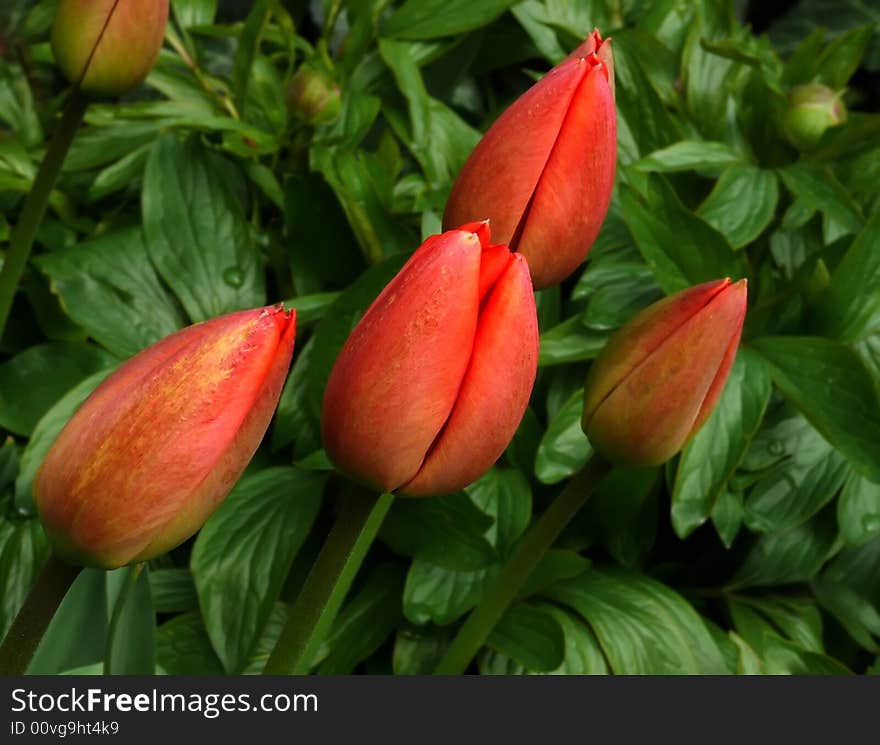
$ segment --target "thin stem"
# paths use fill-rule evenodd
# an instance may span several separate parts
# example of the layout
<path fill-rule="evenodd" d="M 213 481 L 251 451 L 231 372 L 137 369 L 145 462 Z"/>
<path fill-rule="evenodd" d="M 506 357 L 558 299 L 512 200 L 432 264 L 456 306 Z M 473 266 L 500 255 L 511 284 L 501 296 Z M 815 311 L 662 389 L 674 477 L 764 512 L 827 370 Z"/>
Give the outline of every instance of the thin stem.
<path fill-rule="evenodd" d="M 523 536 L 498 576 L 490 586 L 482 599 L 458 632 L 451 645 L 435 670 L 435 674 L 462 674 L 490 634 L 493 628 L 516 597 L 540 561 L 610 469 L 610 465 L 595 454 L 584 468 L 570 481 L 542 515 Z"/>
<path fill-rule="evenodd" d="M 63 112 L 62 117 L 45 154 L 31 189 L 26 198 L 18 221 L 13 230 L 0 275 L 0 338 L 2 338 L 17 288 L 27 262 L 35 236 L 46 210 L 47 204 L 70 146 L 84 116 L 89 100 L 74 88 Z"/>
<path fill-rule="evenodd" d="M 294 604 L 288 621 L 264 669 L 263 674 L 307 674 L 319 646 L 326 635 L 394 499 L 393 494 L 371 495 L 358 491 L 343 495 L 340 512 Z"/>
<path fill-rule="evenodd" d="M 113 663 L 113 654 L 115 634 L 129 597 L 139 578 L 145 564 L 141 562 L 130 568 L 116 597 L 108 628 L 106 641 L 103 671 L 105 675 L 114 674 Z"/>
<path fill-rule="evenodd" d="M 0 675 L 24 675 L 35 652 L 51 620 L 72 584 L 81 571 L 80 567 L 70 565 L 58 559 L 52 553 L 0 646 Z"/>

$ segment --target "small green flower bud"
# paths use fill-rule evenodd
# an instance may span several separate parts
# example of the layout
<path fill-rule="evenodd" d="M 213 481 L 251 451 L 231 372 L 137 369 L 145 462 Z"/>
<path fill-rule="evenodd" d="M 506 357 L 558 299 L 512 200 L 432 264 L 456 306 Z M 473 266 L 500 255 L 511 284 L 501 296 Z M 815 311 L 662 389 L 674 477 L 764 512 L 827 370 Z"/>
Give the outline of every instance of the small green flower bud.
<path fill-rule="evenodd" d="M 782 125 L 787 139 L 798 149 L 804 151 L 813 149 L 827 129 L 846 122 L 846 109 L 841 99 L 842 92 L 836 92 L 826 86 L 816 83 L 805 85 L 797 86 L 790 91 L 788 98 L 788 106 L 783 114 Z"/>
<path fill-rule="evenodd" d="M 288 109 L 294 116 L 313 124 L 323 124 L 333 121 L 339 114 L 341 106 L 341 98 L 339 86 L 324 73 L 310 66 L 304 65 L 298 70 L 289 83 L 286 94 Z"/>

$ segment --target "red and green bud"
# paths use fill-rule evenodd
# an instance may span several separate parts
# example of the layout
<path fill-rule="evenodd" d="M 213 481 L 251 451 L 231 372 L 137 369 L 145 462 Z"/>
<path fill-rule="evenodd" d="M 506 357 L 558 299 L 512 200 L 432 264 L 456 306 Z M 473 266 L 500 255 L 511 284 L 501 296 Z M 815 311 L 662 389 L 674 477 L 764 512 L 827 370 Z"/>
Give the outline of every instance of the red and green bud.
<path fill-rule="evenodd" d="M 675 455 L 697 431 L 708 418 L 722 391 L 736 354 L 747 305 L 746 280 L 733 283 L 725 278 L 691 288 L 664 299 L 643 310 L 614 334 L 591 367 L 586 382 L 582 427 L 595 450 L 613 463 L 631 466 L 659 465 Z"/>
<path fill-rule="evenodd" d="M 36 477 L 34 491 L 41 519 L 58 555 L 72 563 L 109 568 L 146 560 L 168 551 L 194 534 L 228 494 L 257 449 L 274 411 L 291 361 L 295 336 L 295 315 L 278 306 L 229 314 L 176 332 L 131 358 L 106 379 L 79 408 L 51 447 Z"/>
<path fill-rule="evenodd" d="M 814 83 L 794 87 L 790 92 L 788 98 L 788 106 L 784 112 L 782 122 L 783 129 L 788 140 L 798 149 L 806 151 L 815 147 L 827 129 L 840 125 L 846 121 L 847 112 L 842 100 L 842 91 L 837 92 L 821 84 Z"/>
<path fill-rule="evenodd" d="M 341 109 L 341 96 L 339 86 L 323 72 L 308 65 L 302 65 L 288 84 L 286 95 L 288 110 L 297 117 L 312 124 L 328 123 L 337 118 Z"/>
<path fill-rule="evenodd" d="M 503 452 L 513 436 L 526 409 L 537 370 L 538 329 L 534 297 L 525 258 L 491 242 L 487 223 L 471 224 L 431 237 L 418 249 L 365 313 L 345 344 L 330 375 L 324 398 L 322 422 L 325 448 L 335 463 L 354 477 L 378 489 L 417 497 L 455 492 L 481 476 Z"/>
<path fill-rule="evenodd" d="M 107 96 L 121 95 L 137 87 L 146 77 L 154 65 L 164 38 L 169 6 L 168 0 L 61 0 L 54 20 L 51 37 L 52 48 L 56 62 L 69 80 L 87 94 Z"/>
<path fill-rule="evenodd" d="M 444 227 L 489 218 L 495 238 L 527 258 L 536 289 L 562 282 L 583 261 L 596 238 L 609 206 L 614 180 L 616 154 L 616 125 L 613 66 L 610 40 L 603 40 L 595 30 L 580 47 L 513 103 L 488 130 L 463 167 L 453 187 L 444 213 Z"/>

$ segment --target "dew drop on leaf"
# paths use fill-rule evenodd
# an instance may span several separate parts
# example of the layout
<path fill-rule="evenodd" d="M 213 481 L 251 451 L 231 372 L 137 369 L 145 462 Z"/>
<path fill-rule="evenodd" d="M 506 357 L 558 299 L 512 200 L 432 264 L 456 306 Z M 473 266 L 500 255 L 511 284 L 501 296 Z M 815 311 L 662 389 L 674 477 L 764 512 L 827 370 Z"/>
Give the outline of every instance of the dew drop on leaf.
<path fill-rule="evenodd" d="M 224 270 L 222 276 L 223 281 L 229 286 L 235 288 L 241 287 L 244 281 L 244 273 L 238 266 L 232 266 Z"/>

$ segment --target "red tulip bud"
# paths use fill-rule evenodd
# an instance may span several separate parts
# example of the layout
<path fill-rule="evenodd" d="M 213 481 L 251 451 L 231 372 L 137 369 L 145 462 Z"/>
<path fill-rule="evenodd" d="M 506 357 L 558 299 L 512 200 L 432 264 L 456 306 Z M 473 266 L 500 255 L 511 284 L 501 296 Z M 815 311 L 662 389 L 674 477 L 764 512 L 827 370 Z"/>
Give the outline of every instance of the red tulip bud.
<path fill-rule="evenodd" d="M 708 418 L 721 393 L 736 354 L 746 310 L 746 280 L 733 283 L 726 278 L 694 287 L 664 299 L 646 308 L 615 333 L 591 367 L 586 382 L 582 426 L 595 450 L 612 462 L 635 466 L 659 465 L 676 454 Z"/>
<path fill-rule="evenodd" d="M 61 0 L 53 25 L 51 38 L 54 57 L 67 78 L 84 92 L 97 95 L 121 95 L 137 87 L 146 77 L 154 65 L 164 38 L 169 4 L 168 0 Z"/>
<path fill-rule="evenodd" d="M 535 305 L 526 260 L 501 245 L 490 245 L 489 227 L 484 221 L 431 237 L 418 249 L 365 313 L 345 344 L 330 375 L 323 402 L 323 433 L 326 450 L 334 461 L 353 476 L 383 491 L 399 490 L 413 497 L 455 492 L 482 475 L 503 452 L 515 432 L 527 406 L 537 369 L 538 333 Z"/>
<path fill-rule="evenodd" d="M 444 213 L 444 227 L 489 217 L 495 237 L 527 257 L 535 287 L 540 288 L 561 282 L 580 265 L 594 242 L 607 211 L 613 187 L 616 152 L 616 122 L 613 86 L 613 63 L 609 40 L 603 41 L 595 30 L 579 48 L 512 104 L 489 129 L 463 167 L 453 187 Z"/>
<path fill-rule="evenodd" d="M 59 555 L 74 563 L 111 568 L 152 558 L 176 546 L 197 531 L 231 489 L 256 450 L 272 416 L 290 363 L 295 337 L 295 315 L 278 306 L 232 313 L 176 332 L 134 356 L 107 378 L 78 409 L 52 446 L 37 475 L 34 491 L 42 521 Z"/>

